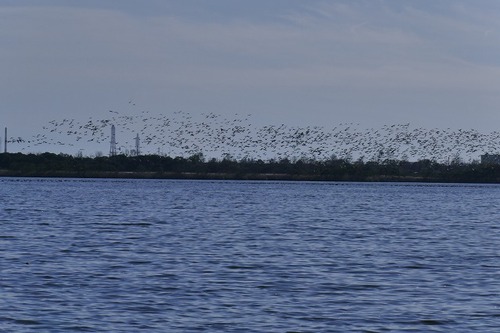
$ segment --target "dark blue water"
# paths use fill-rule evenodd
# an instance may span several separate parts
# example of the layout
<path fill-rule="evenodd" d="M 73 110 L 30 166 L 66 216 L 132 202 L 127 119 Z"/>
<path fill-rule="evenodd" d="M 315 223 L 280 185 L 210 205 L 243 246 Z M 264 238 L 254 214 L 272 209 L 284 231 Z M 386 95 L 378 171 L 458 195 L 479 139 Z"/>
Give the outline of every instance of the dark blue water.
<path fill-rule="evenodd" d="M 500 185 L 384 184 L 277 182 L 30 179 L 0 178 L 0 332 L 451 332 L 497 332 L 500 327 Z"/>

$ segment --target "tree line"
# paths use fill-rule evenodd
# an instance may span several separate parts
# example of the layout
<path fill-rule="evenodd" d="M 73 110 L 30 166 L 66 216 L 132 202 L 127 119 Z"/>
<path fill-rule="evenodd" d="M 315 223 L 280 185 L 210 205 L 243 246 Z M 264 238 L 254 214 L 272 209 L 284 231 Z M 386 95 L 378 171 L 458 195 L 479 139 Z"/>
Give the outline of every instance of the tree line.
<path fill-rule="evenodd" d="M 483 164 L 478 162 L 464 163 L 459 160 L 454 160 L 449 163 L 440 163 L 427 159 L 414 162 L 395 160 L 372 161 L 352 160 L 333 157 L 327 160 L 320 161 L 305 159 L 256 160 L 252 159 L 233 160 L 230 156 L 220 159 L 205 159 L 201 153 L 186 158 L 155 155 L 126 156 L 126 155 L 88 157 L 63 154 L 45 153 L 38 154 L 4 153 L 0 155 L 0 176 L 65 177 L 117 177 L 140 178 L 187 178 L 210 179 L 274 179 L 352 181 L 417 181 L 440 182 L 481 182 L 496 183 L 500 182 L 500 164 Z"/>

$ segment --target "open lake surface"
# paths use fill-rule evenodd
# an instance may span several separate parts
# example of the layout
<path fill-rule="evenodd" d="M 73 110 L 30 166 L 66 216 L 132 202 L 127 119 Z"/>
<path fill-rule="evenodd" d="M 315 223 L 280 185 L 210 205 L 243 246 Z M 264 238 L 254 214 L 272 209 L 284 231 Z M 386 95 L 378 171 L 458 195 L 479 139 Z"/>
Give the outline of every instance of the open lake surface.
<path fill-rule="evenodd" d="M 500 332 L 500 185 L 227 181 L 0 178 L 0 332 L 362 332 Z"/>

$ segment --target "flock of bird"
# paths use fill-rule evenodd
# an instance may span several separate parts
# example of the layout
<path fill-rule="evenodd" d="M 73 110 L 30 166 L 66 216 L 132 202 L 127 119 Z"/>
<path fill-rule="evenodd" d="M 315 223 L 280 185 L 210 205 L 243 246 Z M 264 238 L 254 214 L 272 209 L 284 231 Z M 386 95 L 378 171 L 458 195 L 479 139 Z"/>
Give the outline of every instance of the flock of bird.
<path fill-rule="evenodd" d="M 102 148 L 108 150 L 110 146 L 111 125 L 115 125 L 117 153 L 136 154 L 134 137 L 138 134 L 140 139 L 140 153 L 187 157 L 200 153 L 209 158 L 228 158 L 236 160 L 252 159 L 256 160 L 287 159 L 326 160 L 334 158 L 369 161 L 398 160 L 418 160 L 427 159 L 444 162 L 458 158 L 472 160 L 482 154 L 500 152 L 500 132 L 482 133 L 475 130 L 462 130 L 413 128 L 408 124 L 385 125 L 379 128 L 360 129 L 358 124 L 348 123 L 339 124 L 331 128 L 316 126 L 297 127 L 284 124 L 260 126 L 251 125 L 251 115 L 241 116 L 236 113 L 232 119 L 212 113 L 203 114 L 197 119 L 187 112 L 179 111 L 169 115 L 152 115 L 147 110 L 130 115 L 109 109 L 104 119 L 95 119 L 91 117 L 84 121 L 73 119 L 52 120 L 42 127 L 42 132 L 29 138 L 12 137 L 7 141 L 12 145 L 18 145 L 18 150 L 32 152 L 39 146 L 56 145 L 60 146 L 83 147 L 91 143 L 100 144 Z"/>

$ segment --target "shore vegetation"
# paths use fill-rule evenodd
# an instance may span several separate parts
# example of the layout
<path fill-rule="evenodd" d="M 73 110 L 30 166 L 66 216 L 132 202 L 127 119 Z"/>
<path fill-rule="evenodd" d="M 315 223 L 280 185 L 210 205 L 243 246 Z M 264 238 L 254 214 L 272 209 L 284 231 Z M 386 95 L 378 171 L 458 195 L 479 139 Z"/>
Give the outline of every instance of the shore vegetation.
<path fill-rule="evenodd" d="M 4 153 L 0 155 L 0 176 L 39 177 L 115 178 L 197 179 L 311 180 L 334 181 L 382 181 L 405 182 L 452 182 L 483 183 L 500 183 L 500 164 L 484 164 L 477 162 L 465 163 L 457 159 L 447 163 L 440 163 L 430 160 L 409 161 L 393 160 L 368 161 L 333 158 L 321 161 L 302 159 L 259 160 L 249 159 L 235 160 L 228 156 L 222 159 L 207 159 L 200 153 L 186 158 L 155 155 L 125 156 L 127 155 L 85 157 L 80 155 L 74 156 L 65 154 L 45 153 L 38 154 Z"/>

